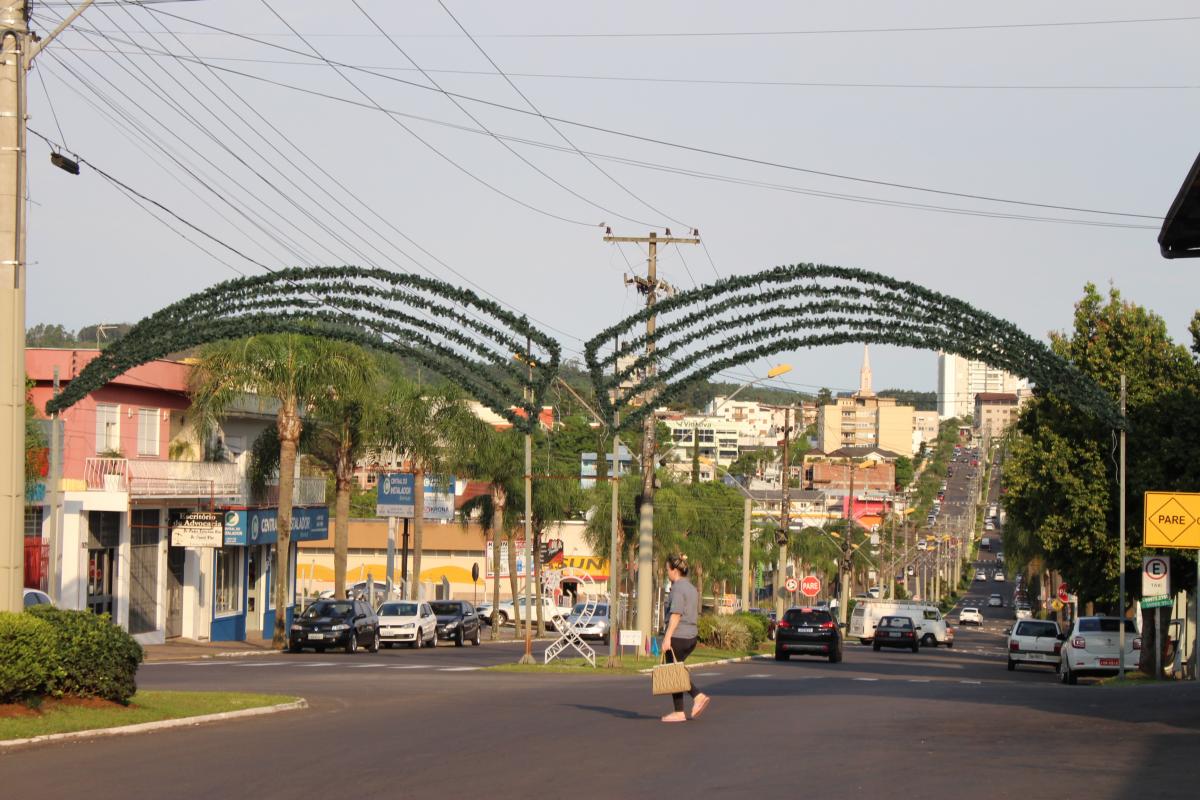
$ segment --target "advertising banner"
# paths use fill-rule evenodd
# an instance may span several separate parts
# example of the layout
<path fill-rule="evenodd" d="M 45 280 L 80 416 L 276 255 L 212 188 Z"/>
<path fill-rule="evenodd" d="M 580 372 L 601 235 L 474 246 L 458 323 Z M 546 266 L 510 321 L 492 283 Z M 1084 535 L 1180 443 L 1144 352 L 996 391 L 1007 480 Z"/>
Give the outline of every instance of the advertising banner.
<path fill-rule="evenodd" d="M 395 472 L 380 474 L 377 486 L 377 516 L 413 519 L 415 508 L 414 496 L 415 486 L 415 474 L 407 472 Z M 455 511 L 455 479 L 449 476 L 424 475 L 423 520 L 453 520 Z"/>
<path fill-rule="evenodd" d="M 231 509 L 224 513 L 224 545 L 247 545 L 270 544 L 277 542 L 277 509 L 273 508 L 258 509 Z M 329 533 L 329 515 L 327 506 L 293 507 L 291 537 L 292 541 L 312 541 L 326 539 Z"/>

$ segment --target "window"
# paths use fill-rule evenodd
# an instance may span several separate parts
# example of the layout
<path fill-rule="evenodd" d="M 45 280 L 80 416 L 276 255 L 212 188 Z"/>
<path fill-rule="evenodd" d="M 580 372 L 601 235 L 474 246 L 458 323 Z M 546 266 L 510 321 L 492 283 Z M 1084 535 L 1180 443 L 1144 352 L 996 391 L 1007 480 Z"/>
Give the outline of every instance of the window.
<path fill-rule="evenodd" d="M 26 505 L 24 508 L 24 535 L 27 537 L 34 537 L 38 538 L 42 537 L 42 531 L 45 511 L 43 506 L 34 506 Z"/>
<path fill-rule="evenodd" d="M 214 611 L 216 615 L 226 615 L 238 613 L 241 609 L 242 586 L 241 561 L 242 547 L 228 547 L 216 550 L 215 587 L 215 600 Z"/>
<path fill-rule="evenodd" d="M 137 451 L 139 456 L 159 456 L 160 418 L 158 409 L 148 409 L 142 408 L 138 412 Z"/>
<path fill-rule="evenodd" d="M 98 403 L 96 407 L 96 450 L 98 454 L 108 451 L 118 451 L 120 447 L 119 424 L 119 405 Z"/>

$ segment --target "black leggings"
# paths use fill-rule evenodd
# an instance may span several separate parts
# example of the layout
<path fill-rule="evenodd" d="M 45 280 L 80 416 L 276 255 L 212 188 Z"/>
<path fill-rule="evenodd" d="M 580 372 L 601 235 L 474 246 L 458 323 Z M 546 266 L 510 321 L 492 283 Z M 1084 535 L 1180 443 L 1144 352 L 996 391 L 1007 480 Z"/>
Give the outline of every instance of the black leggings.
<path fill-rule="evenodd" d="M 683 662 L 695 649 L 697 642 L 697 638 L 689 638 L 685 639 L 672 637 L 670 641 L 671 649 L 665 655 L 669 662 Z M 683 712 L 683 693 L 674 693 L 672 696 L 675 712 Z M 700 691 L 693 680 L 690 688 L 687 693 L 694 699 Z"/>

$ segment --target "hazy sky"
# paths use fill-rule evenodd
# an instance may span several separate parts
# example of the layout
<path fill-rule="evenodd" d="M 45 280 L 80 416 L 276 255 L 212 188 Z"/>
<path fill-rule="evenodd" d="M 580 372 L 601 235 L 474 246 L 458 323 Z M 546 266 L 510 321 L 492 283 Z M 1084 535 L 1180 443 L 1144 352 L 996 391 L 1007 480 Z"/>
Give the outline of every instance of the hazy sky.
<path fill-rule="evenodd" d="M 1126 297 L 1160 313 L 1180 341 L 1195 309 L 1198 262 L 1161 260 L 1155 239 L 1160 222 L 1200 146 L 1200 6 L 1192 2 L 650 3 L 446 2 L 482 48 L 544 114 L 715 151 L 863 178 L 972 194 L 1154 217 L 1100 215 L 981 201 L 829 178 L 684 151 L 566 125 L 558 127 L 625 189 L 578 156 L 542 119 L 462 100 L 464 107 L 492 132 L 554 146 L 512 142 L 513 149 L 585 201 L 554 184 L 487 135 L 443 94 L 360 72 L 340 74 L 312 54 L 428 86 L 416 63 L 445 90 L 522 108 L 526 104 L 435 0 L 339 2 L 206 0 L 134 7 L 99 5 L 38 57 L 30 82 L 30 126 L 253 258 L 272 265 L 370 262 L 393 269 L 419 270 L 396 246 L 451 283 L 466 282 L 397 236 L 398 229 L 458 273 L 541 323 L 574 356 L 587 338 L 638 307 L 641 299 L 621 282 L 630 265 L 643 270 L 644 253 L 603 243 L 601 221 L 630 236 L 676 220 L 699 228 L 708 250 L 668 248 L 659 274 L 681 288 L 781 264 L 813 262 L 872 269 L 960 297 L 1039 336 L 1066 326 L 1085 282 L 1114 283 Z M 258 267 L 188 232 L 214 255 L 189 244 L 86 166 L 78 178 L 51 167 L 44 142 L 31 136 L 28 324 L 134 321 L 192 292 Z M 794 353 L 786 386 L 855 388 L 860 346 Z M 933 353 L 880 348 L 872 352 L 875 387 L 935 388 Z M 33 27 L 46 33 L 67 6 L 38 3 Z M 290 88 L 148 52 L 163 50 L 294 87 Z M 733 178 L 743 183 L 681 175 L 607 157 Z M 164 11 L 262 40 L 257 43 L 166 16 Z M 1046 26 L 1055 23 L 1182 17 L 1171 21 Z M 1041 218 L 1033 221 L 951 213 L 964 210 Z M 375 106 L 426 119 L 388 117 Z M 534 210 L 481 185 L 484 180 Z M 271 7 L 308 42 L 290 33 Z"/>

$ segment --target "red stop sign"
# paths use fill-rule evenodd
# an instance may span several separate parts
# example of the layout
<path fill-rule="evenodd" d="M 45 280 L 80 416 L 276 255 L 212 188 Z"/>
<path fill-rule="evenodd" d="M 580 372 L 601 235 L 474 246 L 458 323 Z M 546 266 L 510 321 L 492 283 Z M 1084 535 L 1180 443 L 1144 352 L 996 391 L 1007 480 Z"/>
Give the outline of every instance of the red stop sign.
<path fill-rule="evenodd" d="M 810 598 L 815 597 L 819 594 L 821 587 L 821 583 L 819 578 L 815 576 L 810 575 L 804 577 L 801 583 L 801 593 L 806 597 Z"/>
<path fill-rule="evenodd" d="M 1057 593 L 1058 599 L 1065 603 L 1069 601 L 1068 585 L 1064 582 L 1059 585 Z"/>

